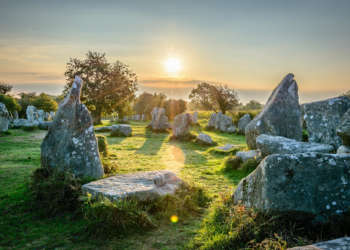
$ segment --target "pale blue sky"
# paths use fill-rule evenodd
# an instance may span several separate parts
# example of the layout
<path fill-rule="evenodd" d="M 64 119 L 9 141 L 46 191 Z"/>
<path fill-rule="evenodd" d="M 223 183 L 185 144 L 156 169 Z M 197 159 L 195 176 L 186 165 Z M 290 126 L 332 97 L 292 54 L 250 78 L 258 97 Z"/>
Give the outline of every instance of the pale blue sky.
<path fill-rule="evenodd" d="M 301 1 L 190 1 L 109 1 L 41 1 L 37 0 L 9 1 L 0 0 L 0 79 L 14 85 L 17 91 L 23 90 L 44 91 L 55 94 L 60 93 L 63 87 L 65 66 L 70 57 L 83 57 L 88 50 L 95 50 L 106 53 L 111 61 L 118 59 L 130 65 L 139 77 L 141 90 L 163 91 L 173 96 L 184 97 L 197 81 L 221 82 L 237 89 L 243 102 L 253 98 L 264 102 L 271 91 L 286 73 L 293 72 L 299 85 L 301 100 L 306 101 L 319 99 L 339 94 L 350 88 L 350 47 L 350 1 L 333 0 Z M 168 75 L 162 64 L 169 57 L 180 58 L 183 70 L 175 77 Z"/>

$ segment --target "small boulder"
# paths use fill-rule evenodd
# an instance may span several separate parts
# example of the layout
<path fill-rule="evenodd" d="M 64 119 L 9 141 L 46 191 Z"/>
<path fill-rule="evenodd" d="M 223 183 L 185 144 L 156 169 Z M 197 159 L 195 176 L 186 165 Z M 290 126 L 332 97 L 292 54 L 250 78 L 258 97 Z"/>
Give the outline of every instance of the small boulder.
<path fill-rule="evenodd" d="M 241 162 L 246 162 L 248 160 L 253 159 L 259 162 L 262 158 L 261 153 L 259 150 L 251 150 L 247 151 L 239 151 L 236 153 L 236 157 L 240 158 L 243 161 Z"/>
<path fill-rule="evenodd" d="M 343 144 L 343 145 L 350 146 L 350 107 L 348 110 L 343 116 L 341 120 L 340 124 L 337 128 L 337 135 L 341 137 Z"/>
<path fill-rule="evenodd" d="M 264 134 L 260 134 L 256 139 L 257 148 L 261 151 L 262 155 L 264 156 L 272 154 L 287 154 L 312 152 L 329 153 L 333 151 L 334 149 L 332 145 L 323 144 L 317 143 L 302 142 L 287 138 L 279 136 L 273 136 Z"/>
<path fill-rule="evenodd" d="M 282 136 L 300 141 L 302 138 L 302 132 L 301 111 L 299 103 L 298 91 L 298 87 L 293 74 L 288 74 L 274 90 L 268 100 L 262 111 L 246 126 L 245 131 L 246 139 L 249 149 L 256 149 L 256 137 L 262 134 L 267 134 L 271 135 Z"/>
<path fill-rule="evenodd" d="M 124 124 L 118 124 L 116 125 L 112 125 L 111 128 L 111 136 L 117 136 L 128 137 L 132 135 L 132 129 L 130 125 Z"/>
<path fill-rule="evenodd" d="M 215 143 L 209 135 L 203 133 L 199 133 L 196 139 L 196 143 L 204 145 L 215 145 Z"/>
<path fill-rule="evenodd" d="M 165 109 L 160 107 L 154 107 L 151 113 L 152 119 L 150 125 L 149 123 L 149 127 L 154 131 L 158 131 L 160 132 L 162 131 L 166 131 L 169 127 L 168 118 L 165 113 Z"/>
<path fill-rule="evenodd" d="M 337 127 L 341 124 L 341 120 L 343 116 L 350 108 L 350 98 L 343 96 L 320 101 L 304 104 L 302 105 L 304 122 L 305 122 L 308 133 L 308 140 L 311 142 L 330 144 L 337 148 L 342 145 L 341 138 L 337 134 Z"/>
<path fill-rule="evenodd" d="M 140 200 L 152 200 L 168 194 L 174 194 L 183 182 L 181 179 L 176 176 L 173 172 L 165 170 L 160 171 L 138 172 L 134 173 L 117 175 L 92 182 L 83 185 L 81 190 L 85 193 L 89 193 L 94 197 L 101 196 L 114 201 L 124 198 L 130 197 L 134 197 Z"/>
<path fill-rule="evenodd" d="M 41 145 L 41 166 L 58 171 L 69 171 L 79 177 L 99 178 L 103 176 L 104 172 L 100 159 L 97 142 L 95 137 L 92 119 L 88 110 L 85 105 L 80 102 L 80 97 L 82 82 L 81 77 L 76 77 L 72 85 L 70 92 L 60 104 L 52 124 L 49 128 L 48 132 Z"/>
<path fill-rule="evenodd" d="M 350 249 L 350 237 L 341 237 L 343 238 L 339 238 L 332 240 L 320 242 L 315 243 L 311 245 L 294 247 L 292 248 L 288 248 L 287 250 L 332 250 L 346 250 Z"/>
<path fill-rule="evenodd" d="M 221 150 L 226 151 L 230 151 L 234 149 L 235 147 L 236 149 L 236 145 L 232 144 L 226 144 L 223 146 L 219 146 L 215 148 Z"/>
<path fill-rule="evenodd" d="M 12 127 L 15 128 L 20 128 L 26 125 L 27 124 L 29 124 L 28 120 L 24 119 L 20 119 L 22 118 L 18 119 L 14 119 L 12 122 Z"/>
<path fill-rule="evenodd" d="M 171 136 L 175 139 L 178 138 L 182 138 L 188 136 L 190 133 L 191 119 L 191 115 L 187 113 L 183 113 L 175 116 L 174 121 L 172 125 L 172 130 L 173 136 Z"/>
<path fill-rule="evenodd" d="M 340 146 L 337 150 L 337 154 L 350 154 L 350 148 L 349 146 L 345 146 L 344 145 Z"/>
<path fill-rule="evenodd" d="M 244 115 L 239 119 L 238 123 L 238 127 L 237 129 L 239 134 L 243 134 L 245 133 L 245 129 L 248 124 L 250 123 L 251 119 L 251 118 L 250 114 L 246 114 Z"/>
<path fill-rule="evenodd" d="M 248 207 L 252 207 L 265 212 L 273 211 L 280 212 L 301 212 L 315 215 L 315 221 L 320 221 L 325 222 L 334 215 L 339 215 L 345 213 L 350 206 L 350 190 L 348 186 L 350 182 L 350 155 L 320 154 L 322 153 L 303 153 L 301 154 L 275 154 L 267 156 L 252 173 L 240 181 L 234 193 L 234 202 Z"/>
<path fill-rule="evenodd" d="M 112 131 L 112 126 L 103 126 L 101 127 L 97 127 L 95 128 L 95 132 L 108 132 Z"/>
<path fill-rule="evenodd" d="M 6 104 L 0 103 L 0 132 L 4 132 L 8 131 L 9 124 L 10 120 L 10 116 L 8 111 L 5 105 Z"/>

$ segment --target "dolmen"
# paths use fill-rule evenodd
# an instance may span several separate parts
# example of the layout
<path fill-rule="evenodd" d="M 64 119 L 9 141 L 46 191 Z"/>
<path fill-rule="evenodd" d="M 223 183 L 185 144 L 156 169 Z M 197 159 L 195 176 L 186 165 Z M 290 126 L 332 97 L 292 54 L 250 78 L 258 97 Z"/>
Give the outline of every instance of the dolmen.
<path fill-rule="evenodd" d="M 101 178 L 104 174 L 104 172 L 99 155 L 97 141 L 94 132 L 93 122 L 89 112 L 85 105 L 80 102 L 80 97 L 82 85 L 82 81 L 80 77 L 76 76 L 71 88 L 70 92 L 60 104 L 51 126 L 49 127 L 48 132 L 41 145 L 41 166 L 56 171 L 68 171 L 78 177 Z"/>
<path fill-rule="evenodd" d="M 245 131 L 246 140 L 247 144 L 250 149 L 256 149 L 256 137 L 262 134 L 281 136 L 299 141 L 302 139 L 302 130 L 301 109 L 299 104 L 298 87 L 293 74 L 290 73 L 284 77 L 278 86 L 273 91 L 262 111 L 246 126 Z"/>

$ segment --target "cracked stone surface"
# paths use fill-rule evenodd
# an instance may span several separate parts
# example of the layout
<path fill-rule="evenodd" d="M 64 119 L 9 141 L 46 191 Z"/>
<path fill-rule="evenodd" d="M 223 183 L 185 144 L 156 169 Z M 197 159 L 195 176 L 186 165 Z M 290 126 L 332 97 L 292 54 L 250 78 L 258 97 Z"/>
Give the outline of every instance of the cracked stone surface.
<path fill-rule="evenodd" d="M 290 250 L 346 250 L 350 249 L 350 237 L 344 237 L 336 239 L 333 240 L 315 243 L 311 245 L 298 247 L 290 248 L 287 249 Z"/>
<path fill-rule="evenodd" d="M 183 182 L 183 181 L 172 172 L 167 170 L 163 170 L 159 171 L 155 171 L 139 172 L 127 174 L 117 175 L 96 181 L 91 182 L 84 185 L 82 187 L 83 192 L 89 193 L 93 196 L 101 196 L 113 200 L 129 197 L 135 197 L 142 200 L 153 199 L 168 194 L 173 194 Z"/>

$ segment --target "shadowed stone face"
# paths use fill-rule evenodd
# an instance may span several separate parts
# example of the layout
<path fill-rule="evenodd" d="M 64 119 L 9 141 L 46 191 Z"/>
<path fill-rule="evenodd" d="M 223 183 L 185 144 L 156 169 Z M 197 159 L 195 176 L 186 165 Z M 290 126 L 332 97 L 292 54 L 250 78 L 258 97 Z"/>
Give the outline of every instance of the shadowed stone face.
<path fill-rule="evenodd" d="M 61 171 L 69 171 L 80 177 L 86 177 L 99 178 L 103 176 L 103 170 L 99 156 L 98 148 L 91 117 L 88 110 L 84 104 L 80 103 L 80 95 L 82 82 L 80 78 L 76 77 L 71 89 L 70 93 L 59 106 L 59 108 L 49 129 L 48 133 L 44 139 L 41 148 L 41 160 L 42 166 Z"/>
<path fill-rule="evenodd" d="M 343 115 L 341 122 L 337 129 L 337 135 L 341 137 L 344 146 L 350 146 L 350 107 L 347 112 Z"/>
<path fill-rule="evenodd" d="M 9 113 L 6 107 L 3 103 L 0 103 L 0 132 L 4 132 L 8 130 L 9 120 Z"/>
<path fill-rule="evenodd" d="M 256 137 L 261 134 L 266 134 L 286 137 L 300 141 L 302 137 L 302 128 L 301 111 L 299 103 L 298 91 L 298 87 L 293 74 L 287 74 L 281 82 L 272 93 L 263 109 L 261 113 L 254 118 L 246 127 L 245 130 L 246 140 L 249 148 L 256 149 Z"/>

